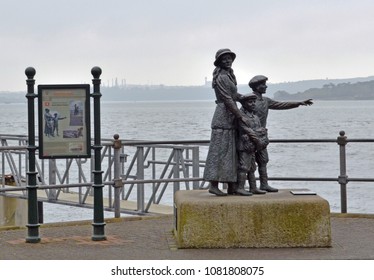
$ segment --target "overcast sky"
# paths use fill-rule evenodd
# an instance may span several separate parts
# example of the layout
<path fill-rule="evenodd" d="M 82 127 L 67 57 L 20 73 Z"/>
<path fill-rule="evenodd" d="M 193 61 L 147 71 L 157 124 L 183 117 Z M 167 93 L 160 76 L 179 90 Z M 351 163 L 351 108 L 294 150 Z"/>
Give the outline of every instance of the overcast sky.
<path fill-rule="evenodd" d="M 62 1 L 46 0 L 2 0 L 0 14 L 0 90 L 26 90 L 24 69 L 29 66 L 35 67 L 37 72 L 35 78 L 37 84 L 72 83 L 90 83 L 92 66 L 100 66 L 104 72 L 101 77 L 104 84 L 114 78 L 123 79 L 130 84 L 202 85 L 206 76 L 210 81 L 216 51 L 221 48 L 229 48 L 237 54 L 233 67 L 239 83 L 244 85 L 255 74 L 265 74 L 272 83 L 312 79 L 365 77 L 374 75 L 374 1 L 370 0 L 229 0 L 135 0 L 66 0 Z"/>

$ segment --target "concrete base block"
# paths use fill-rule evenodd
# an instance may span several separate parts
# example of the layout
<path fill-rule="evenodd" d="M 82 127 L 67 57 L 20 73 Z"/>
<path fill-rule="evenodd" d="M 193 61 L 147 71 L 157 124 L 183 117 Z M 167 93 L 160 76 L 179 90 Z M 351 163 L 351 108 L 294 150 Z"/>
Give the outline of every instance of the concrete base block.
<path fill-rule="evenodd" d="M 220 197 L 210 194 L 205 190 L 193 190 L 189 191 L 178 191 L 175 195 L 175 233 L 179 248 L 231 248 L 235 247 L 258 248 L 297 247 L 331 247 L 331 231 L 329 202 L 317 195 L 292 195 L 289 190 L 281 190 L 277 193 L 268 193 L 264 195 L 254 195 L 249 197 L 239 196 L 232 196 Z"/>

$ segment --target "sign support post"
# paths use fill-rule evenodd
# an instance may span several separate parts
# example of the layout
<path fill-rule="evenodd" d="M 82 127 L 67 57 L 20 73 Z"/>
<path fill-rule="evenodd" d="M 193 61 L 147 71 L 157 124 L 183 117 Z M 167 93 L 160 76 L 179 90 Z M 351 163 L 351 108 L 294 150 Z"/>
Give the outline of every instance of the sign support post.
<path fill-rule="evenodd" d="M 27 92 L 26 97 L 28 101 L 28 148 L 27 146 L 28 153 L 29 165 L 27 173 L 28 216 L 28 222 L 27 226 L 28 230 L 26 240 L 27 243 L 39 243 L 41 240 L 39 234 L 38 202 L 37 197 L 37 178 L 35 154 L 36 152 L 37 146 L 35 146 L 35 115 L 34 100 L 37 96 L 34 92 L 34 88 L 35 82 L 34 78 L 36 71 L 33 67 L 29 67 L 24 71 L 28 79 L 26 80 L 27 86 Z"/>
<path fill-rule="evenodd" d="M 93 84 L 93 92 L 91 96 L 93 97 L 94 115 L 94 143 L 93 147 L 94 153 L 94 172 L 93 170 L 94 180 L 93 186 L 94 192 L 94 210 L 93 231 L 92 240 L 97 241 L 106 240 L 105 231 L 104 229 L 105 225 L 104 218 L 103 195 L 103 189 L 104 185 L 102 181 L 102 176 L 103 172 L 101 169 L 101 151 L 102 147 L 101 143 L 100 104 L 101 93 L 100 92 L 100 85 L 101 81 L 100 76 L 102 72 L 101 68 L 96 66 L 92 68 L 91 73 L 93 76 L 92 82 Z"/>

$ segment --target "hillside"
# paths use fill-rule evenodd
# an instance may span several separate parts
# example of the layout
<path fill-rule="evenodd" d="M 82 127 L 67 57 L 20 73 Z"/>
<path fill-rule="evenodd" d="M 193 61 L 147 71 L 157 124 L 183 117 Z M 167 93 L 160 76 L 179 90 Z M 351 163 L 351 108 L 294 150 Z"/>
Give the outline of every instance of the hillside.
<path fill-rule="evenodd" d="M 131 86 L 123 88 L 117 87 L 102 87 L 103 100 L 142 101 L 177 100 L 214 100 L 215 98 L 214 92 L 209 83 L 207 85 L 201 86 Z M 314 80 L 309 80 L 293 82 L 275 83 L 277 84 L 269 83 L 268 84 L 267 96 L 274 97 L 275 93 L 283 92 L 285 94 L 306 91 L 310 89 L 321 88 L 326 84 L 333 85 L 337 84 L 339 88 L 343 87 L 352 83 L 371 81 L 374 83 L 374 76 L 370 77 L 345 79 L 323 80 L 324 79 Z M 240 84 L 238 87 L 238 91 L 243 94 L 251 92 L 251 90 L 247 84 Z M 349 91 L 352 89 L 348 88 L 345 90 Z"/>
<path fill-rule="evenodd" d="M 274 97 L 277 100 L 303 100 L 311 98 L 317 100 L 374 100 L 374 81 L 367 81 L 363 82 L 358 82 L 353 84 L 349 83 L 343 83 L 337 84 L 329 83 L 324 85 L 320 88 L 311 88 L 304 91 L 292 94 L 286 91 L 279 91 L 275 92 Z"/>

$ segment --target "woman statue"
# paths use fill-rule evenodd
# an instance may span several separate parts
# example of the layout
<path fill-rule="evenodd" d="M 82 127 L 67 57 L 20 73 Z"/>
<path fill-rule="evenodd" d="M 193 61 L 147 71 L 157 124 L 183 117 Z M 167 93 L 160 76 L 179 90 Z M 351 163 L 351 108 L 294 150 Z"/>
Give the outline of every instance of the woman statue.
<path fill-rule="evenodd" d="M 237 180 L 237 156 L 235 136 L 236 134 L 236 122 L 240 121 L 249 127 L 249 122 L 237 107 L 236 101 L 239 101 L 243 96 L 237 92 L 237 86 L 236 78 L 232 69 L 232 64 L 237 55 L 229 49 L 219 49 L 216 54 L 214 64 L 216 67 L 213 74 L 212 86 L 215 92 L 216 98 L 216 106 L 211 125 L 212 130 L 209 149 L 204 172 L 204 181 L 210 181 L 209 192 L 218 196 L 223 196 L 227 195 L 218 188 L 218 183 L 228 183 L 228 194 L 252 195 L 243 189 L 238 189 L 236 184 Z"/>

